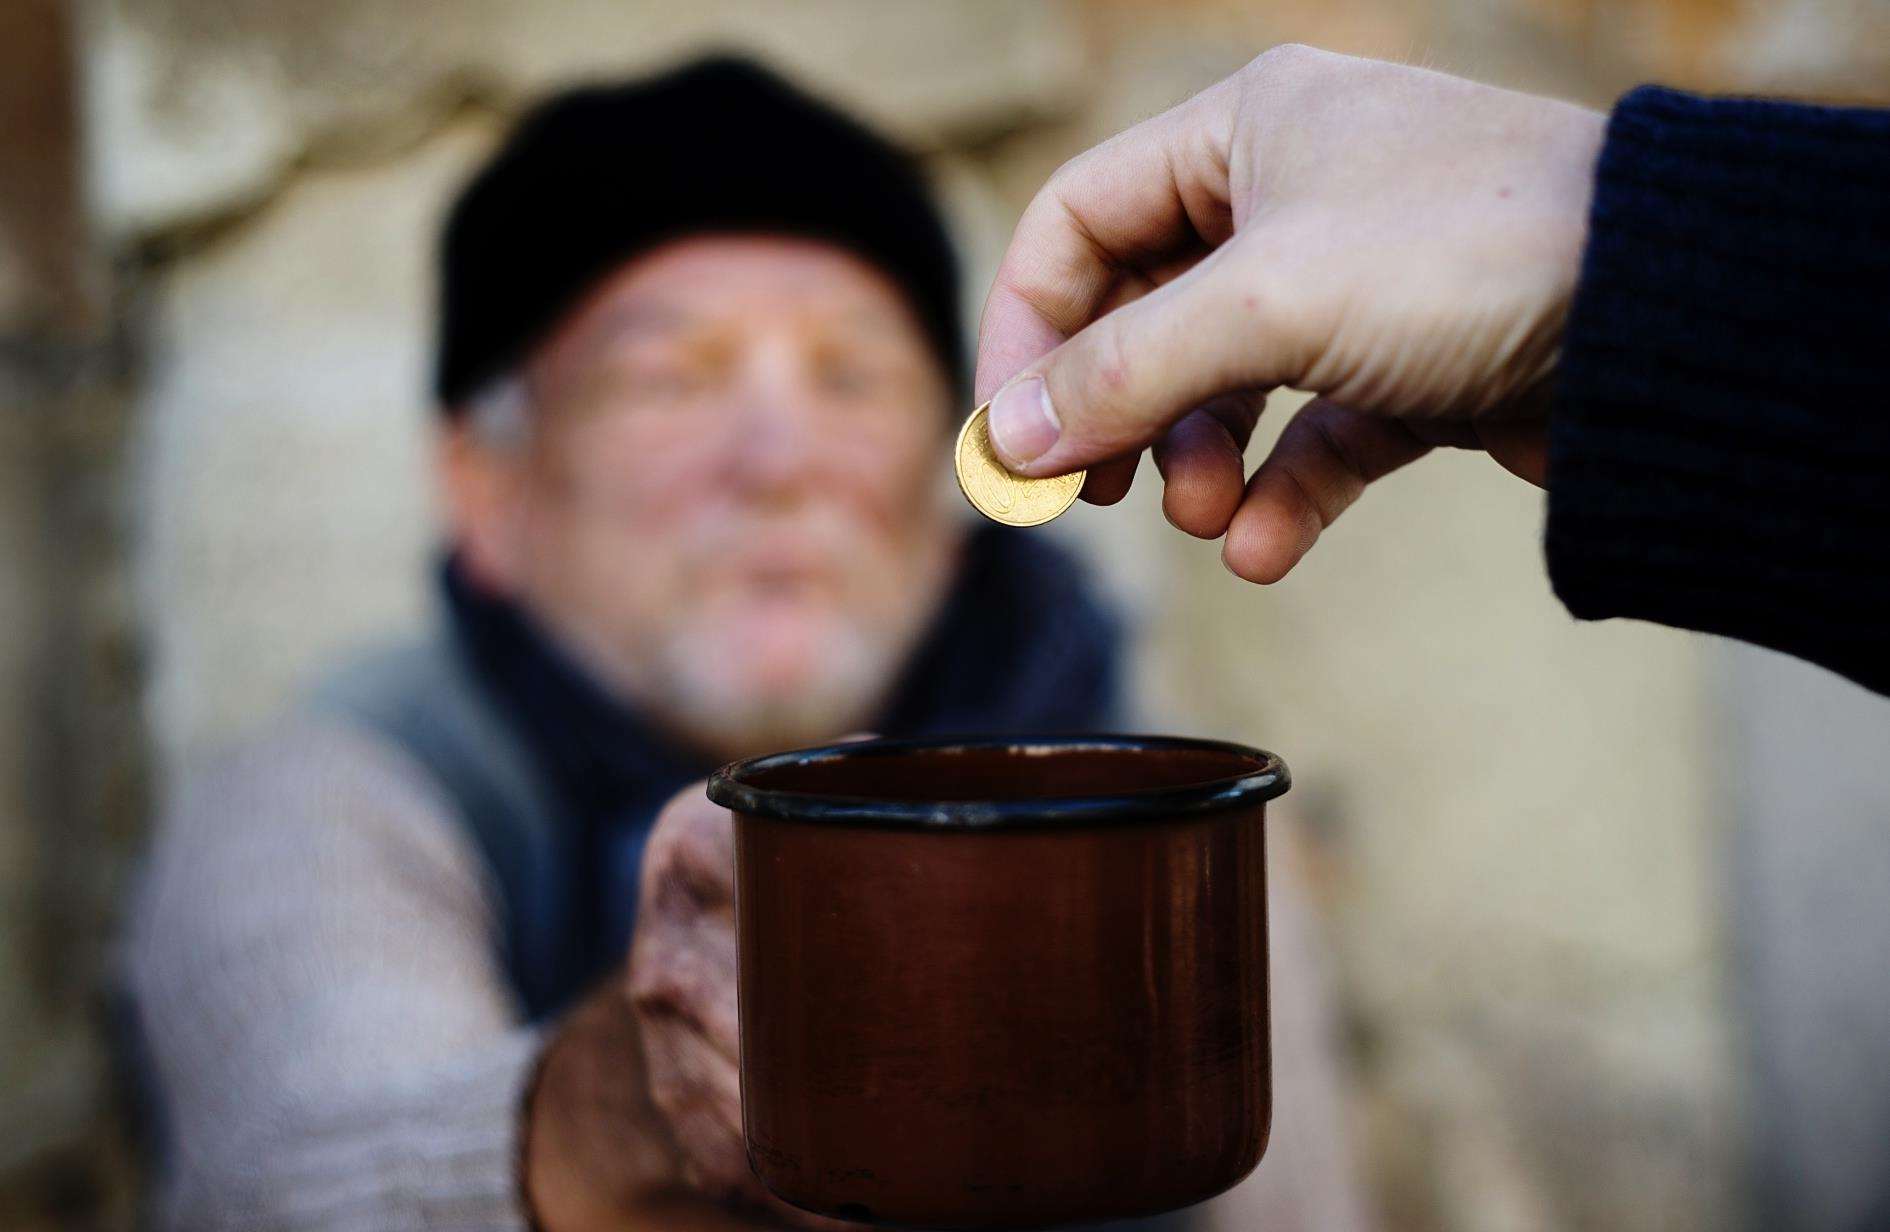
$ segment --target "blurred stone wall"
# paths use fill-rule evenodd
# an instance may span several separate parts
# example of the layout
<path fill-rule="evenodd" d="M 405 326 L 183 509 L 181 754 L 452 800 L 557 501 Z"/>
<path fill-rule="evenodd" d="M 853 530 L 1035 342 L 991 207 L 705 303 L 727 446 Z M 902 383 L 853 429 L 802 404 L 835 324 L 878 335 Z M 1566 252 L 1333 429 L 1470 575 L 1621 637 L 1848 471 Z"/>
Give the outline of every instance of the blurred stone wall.
<path fill-rule="evenodd" d="M 959 220 L 973 308 L 1017 211 L 1057 163 L 1095 139 L 1168 106 L 1277 41 L 1296 39 L 1603 103 L 1637 79 L 1869 98 L 1885 92 L 1890 27 L 1881 4 L 1704 0 L 1071 0 L 1055 3 L 822 0 L 796 4 L 634 0 L 98 0 L 75 9 L 77 71 L 37 83 L 83 97 L 83 129 L 9 152 L 87 186 L 83 211 L 13 208 L 0 249 L 1 388 L 0 498 L 0 676 L 9 705 L 0 727 L 0 1225 L 125 1227 L 129 1158 L 111 1118 L 99 988 L 112 912 L 145 810 L 136 767 L 149 746 L 161 771 L 268 714 L 337 648 L 421 620 L 431 532 L 424 397 L 433 228 L 444 199 L 525 101 L 570 77 L 635 72 L 706 46 L 744 46 L 861 109 L 924 151 Z M 1743 1073 L 1721 893 L 1729 821 L 1716 742 L 1727 696 L 1703 642 L 1646 626 L 1575 626 L 1550 597 L 1539 561 L 1540 499 L 1477 457 L 1440 458 L 1387 481 L 1344 519 L 1291 581 L 1265 592 L 1239 583 L 1159 519 L 1150 473 L 1124 508 L 1077 511 L 1056 526 L 1095 558 L 1144 634 L 1136 671 L 1153 725 L 1259 741 L 1287 755 L 1298 781 L 1285 822 L 1307 837 L 1360 1087 L 1355 1121 L 1389 1229 L 1723 1229 L 1741 1222 Z M 83 284 L 91 312 L 62 318 L 45 289 Z M 56 0 L 13 0 L 13 14 L 64 15 Z M 1295 402 L 1282 396 L 1268 415 L 1259 450 Z M 65 252 L 50 274 L 19 257 Z"/>
<path fill-rule="evenodd" d="M 114 919 L 143 820 L 145 742 L 128 589 L 125 365 L 113 277 L 82 204 L 80 95 L 73 24 L 59 0 L 15 0 L 0 8 L 0 1227 L 22 1231 L 128 1227 L 133 1211 L 131 1158 L 104 1040 L 111 1011 L 103 993 Z"/>

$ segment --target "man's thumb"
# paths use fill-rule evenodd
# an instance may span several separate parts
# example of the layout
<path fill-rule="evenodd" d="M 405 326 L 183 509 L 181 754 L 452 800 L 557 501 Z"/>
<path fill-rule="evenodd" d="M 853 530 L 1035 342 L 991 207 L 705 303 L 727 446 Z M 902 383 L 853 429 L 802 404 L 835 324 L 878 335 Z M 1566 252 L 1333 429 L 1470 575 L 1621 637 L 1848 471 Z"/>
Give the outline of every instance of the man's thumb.
<path fill-rule="evenodd" d="M 1275 386 L 1289 377 L 1280 346 L 1270 336 L 1265 296 L 1236 284 L 1238 263 L 1227 261 L 1225 248 L 1174 281 L 1095 320 L 1012 379 L 993 396 L 989 416 L 991 439 L 1000 458 L 1016 473 L 1033 476 L 1061 474 L 1136 451 L 1155 442 L 1169 426 L 1205 402 L 1227 393 Z"/>

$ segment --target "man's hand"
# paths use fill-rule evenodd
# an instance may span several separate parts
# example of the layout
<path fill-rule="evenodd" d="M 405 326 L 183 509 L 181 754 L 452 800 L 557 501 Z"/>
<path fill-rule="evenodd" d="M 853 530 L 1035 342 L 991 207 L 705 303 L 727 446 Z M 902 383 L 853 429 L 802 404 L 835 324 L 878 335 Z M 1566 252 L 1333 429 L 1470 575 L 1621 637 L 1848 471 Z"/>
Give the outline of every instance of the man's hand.
<path fill-rule="evenodd" d="M 629 993 L 640 1027 L 651 1098 L 669 1126 L 680 1155 L 686 1181 L 701 1193 L 733 1201 L 760 1201 L 761 1192 L 748 1167 L 743 1146 L 739 1081 L 732 825 L 729 813 L 709 801 L 698 783 L 675 797 L 660 815 L 645 849 L 637 926 L 631 954 Z"/>
<path fill-rule="evenodd" d="M 748 1168 L 743 1141 L 739 1086 L 732 824 L 729 813 L 710 802 L 699 782 L 677 794 L 658 817 L 644 852 L 638 920 L 626 975 L 608 984 L 571 1015 L 548 1046 L 530 1111 L 525 1183 L 541 1222 L 551 1232 L 644 1228 L 696 1232 L 753 1227 L 846 1228 L 790 1209 L 767 1193 Z"/>
<path fill-rule="evenodd" d="M 1061 168 L 1025 211 L 983 310 L 976 389 L 990 398 L 993 441 L 1008 466 L 1034 476 L 1091 467 L 1084 497 L 1109 504 L 1126 493 L 1140 450 L 1153 445 L 1169 521 L 1200 538 L 1226 537 L 1222 556 L 1237 574 L 1259 583 L 1280 579 L 1367 484 L 1441 444 L 1484 448 L 1513 472 L 1542 482 L 1544 385 L 1553 370 L 1577 273 L 1604 117 L 1583 109 L 1407 67 L 1287 46 L 1274 49 L 1190 101 L 1087 152 Z M 1249 481 L 1241 457 L 1266 391 L 1284 385 L 1323 395 L 1302 409 Z"/>
<path fill-rule="evenodd" d="M 743 1138 L 740 1097 L 733 833 L 730 813 L 708 801 L 700 782 L 678 794 L 660 815 L 645 849 L 636 933 L 632 948 L 629 991 L 640 1031 L 649 1095 L 667 1125 L 688 1188 L 724 1204 L 766 1216 L 771 1225 L 835 1230 L 849 1226 L 800 1213 L 770 1196 L 749 1168 Z"/>

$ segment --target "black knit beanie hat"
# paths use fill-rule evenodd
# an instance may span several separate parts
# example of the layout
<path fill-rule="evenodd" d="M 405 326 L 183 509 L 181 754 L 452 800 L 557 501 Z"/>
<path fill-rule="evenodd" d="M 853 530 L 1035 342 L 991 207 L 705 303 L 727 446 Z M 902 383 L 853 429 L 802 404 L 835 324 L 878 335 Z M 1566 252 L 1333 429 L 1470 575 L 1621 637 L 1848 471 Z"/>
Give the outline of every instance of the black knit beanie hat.
<path fill-rule="evenodd" d="M 966 364 L 958 313 L 958 268 L 942 217 L 916 167 L 906 155 L 858 123 L 750 62 L 719 56 L 631 85 L 578 88 L 552 97 L 525 117 L 499 152 L 459 195 L 446 221 L 442 252 L 436 395 L 451 414 L 477 389 L 519 361 L 579 298 L 626 259 L 673 237 L 706 232 L 754 231 L 816 237 L 849 249 L 887 272 L 908 297 L 943 367 L 962 395 Z"/>

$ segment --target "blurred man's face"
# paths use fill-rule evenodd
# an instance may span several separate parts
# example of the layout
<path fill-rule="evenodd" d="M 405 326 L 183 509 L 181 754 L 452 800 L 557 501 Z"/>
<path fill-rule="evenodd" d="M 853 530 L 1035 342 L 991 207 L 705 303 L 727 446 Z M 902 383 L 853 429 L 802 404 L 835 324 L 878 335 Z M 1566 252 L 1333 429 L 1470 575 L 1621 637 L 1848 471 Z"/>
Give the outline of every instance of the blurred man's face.
<path fill-rule="evenodd" d="M 786 238 L 738 236 L 682 239 L 633 260 L 581 303 L 524 368 L 525 438 L 508 450 L 461 428 L 448 451 L 448 483 L 465 558 L 481 582 L 515 598 L 608 684 L 673 733 L 727 756 L 824 739 L 869 720 L 936 604 L 949 572 L 955 537 L 937 490 L 949 386 L 904 297 L 872 265 L 827 244 Z"/>

